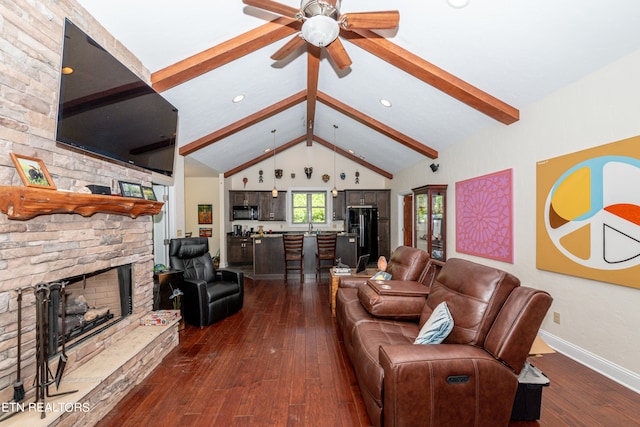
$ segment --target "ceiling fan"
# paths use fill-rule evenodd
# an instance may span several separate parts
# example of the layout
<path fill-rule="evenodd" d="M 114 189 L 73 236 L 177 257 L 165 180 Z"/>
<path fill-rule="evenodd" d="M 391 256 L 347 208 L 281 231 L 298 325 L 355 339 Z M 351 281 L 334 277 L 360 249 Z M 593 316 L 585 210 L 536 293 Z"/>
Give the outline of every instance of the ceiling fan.
<path fill-rule="evenodd" d="M 344 69 L 353 64 L 338 36 L 341 30 L 384 29 L 392 29 L 397 27 L 399 22 L 399 11 L 383 11 L 340 14 L 340 8 L 341 0 L 301 0 L 300 10 L 271 0 L 242 0 L 245 4 L 279 14 L 292 19 L 303 21 L 301 32 L 297 34 L 282 47 L 272 55 L 271 59 L 278 61 L 284 59 L 305 43 L 309 43 L 314 46 L 325 49 L 335 64 L 340 69 Z"/>

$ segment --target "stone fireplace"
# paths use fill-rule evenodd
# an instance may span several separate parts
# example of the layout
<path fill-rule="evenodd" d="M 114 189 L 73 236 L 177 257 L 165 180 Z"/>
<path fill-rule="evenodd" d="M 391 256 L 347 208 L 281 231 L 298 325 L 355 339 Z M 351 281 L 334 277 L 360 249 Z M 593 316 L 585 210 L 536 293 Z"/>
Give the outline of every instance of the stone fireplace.
<path fill-rule="evenodd" d="M 7 211 L 0 214 L 0 403 L 13 401 L 18 361 L 17 293 L 23 289 L 20 364 L 20 377 L 26 390 L 25 404 L 34 401 L 33 381 L 36 375 L 36 300 L 32 288 L 38 284 L 69 280 L 69 292 L 94 291 L 96 295 L 85 294 L 84 299 L 95 298 L 91 305 L 100 306 L 111 304 L 97 299 L 98 287 L 91 283 L 95 272 L 117 273 L 120 266 L 127 266 L 130 273 L 130 293 L 126 297 L 130 315 L 115 314 L 117 303 L 112 309 L 115 318 L 83 335 L 78 335 L 67 349 L 68 360 L 60 388 L 78 390 L 65 397 L 71 408 L 85 408 L 79 411 L 48 412 L 42 422 L 39 413 L 21 413 L 2 423 L 7 426 L 32 424 L 23 417 L 33 417 L 35 425 L 47 425 L 62 417 L 64 425 L 93 425 L 159 363 L 178 342 L 177 323 L 167 327 L 140 326 L 141 321 L 153 308 L 153 247 L 152 216 L 145 214 L 133 217 L 123 211 L 105 209 L 95 213 L 81 210 L 76 213 L 47 213 L 28 219 L 11 219 Z M 134 182 L 150 186 L 153 179 L 151 173 L 65 149 L 56 144 L 55 137 L 64 19 L 68 17 L 79 25 L 97 41 L 148 82 L 149 71 L 73 0 L 49 2 L 16 0 L 2 5 L 0 60 L 2 70 L 0 120 L 0 189 L 16 189 L 24 186 L 9 156 L 11 152 L 40 159 L 46 166 L 57 189 L 46 189 L 52 196 L 76 195 L 90 183 L 111 187 L 118 181 Z M 55 373 L 58 356 L 50 359 L 51 367 Z M 124 204 L 113 196 L 114 206 Z"/>

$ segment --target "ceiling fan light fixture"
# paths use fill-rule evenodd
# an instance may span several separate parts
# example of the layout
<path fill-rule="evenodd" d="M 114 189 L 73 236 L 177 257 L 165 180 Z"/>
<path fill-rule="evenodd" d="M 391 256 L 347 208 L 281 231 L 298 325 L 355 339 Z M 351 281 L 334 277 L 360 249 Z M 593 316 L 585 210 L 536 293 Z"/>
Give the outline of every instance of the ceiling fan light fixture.
<path fill-rule="evenodd" d="M 447 0 L 447 2 L 451 7 L 460 9 L 466 7 L 470 2 L 470 0 Z"/>
<path fill-rule="evenodd" d="M 322 15 L 319 15 L 306 19 L 302 26 L 302 35 L 305 40 L 315 46 L 320 47 L 325 47 L 332 43 L 338 36 L 339 32 L 339 25 L 337 21 L 329 17 Z"/>

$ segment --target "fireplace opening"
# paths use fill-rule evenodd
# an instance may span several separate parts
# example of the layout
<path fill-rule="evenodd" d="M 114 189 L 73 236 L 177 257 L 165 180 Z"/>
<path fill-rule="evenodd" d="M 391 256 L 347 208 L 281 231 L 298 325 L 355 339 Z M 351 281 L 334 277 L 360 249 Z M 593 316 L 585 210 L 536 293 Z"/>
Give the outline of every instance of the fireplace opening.
<path fill-rule="evenodd" d="M 62 346 L 63 339 L 67 348 L 72 347 L 113 325 L 132 313 L 132 264 L 128 264 L 65 279 L 58 283 L 64 283 L 65 302 L 63 306 L 60 286 L 52 286 L 50 295 L 48 331 L 50 337 L 58 337 L 49 341 L 49 355 L 54 356 Z M 64 318 L 64 329 L 62 324 Z"/>

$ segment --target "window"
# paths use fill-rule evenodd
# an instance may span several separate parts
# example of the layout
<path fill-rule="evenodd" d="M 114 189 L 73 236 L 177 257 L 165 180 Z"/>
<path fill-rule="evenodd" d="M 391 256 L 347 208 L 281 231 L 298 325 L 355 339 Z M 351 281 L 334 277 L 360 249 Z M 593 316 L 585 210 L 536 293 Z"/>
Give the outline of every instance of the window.
<path fill-rule="evenodd" d="M 293 224 L 306 224 L 310 222 L 317 224 L 327 224 L 327 193 L 322 191 L 296 192 L 295 190 L 292 194 L 292 212 Z"/>

